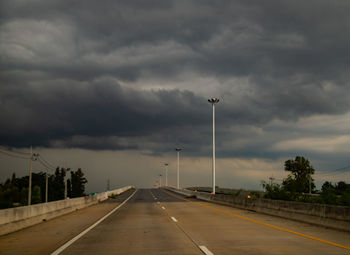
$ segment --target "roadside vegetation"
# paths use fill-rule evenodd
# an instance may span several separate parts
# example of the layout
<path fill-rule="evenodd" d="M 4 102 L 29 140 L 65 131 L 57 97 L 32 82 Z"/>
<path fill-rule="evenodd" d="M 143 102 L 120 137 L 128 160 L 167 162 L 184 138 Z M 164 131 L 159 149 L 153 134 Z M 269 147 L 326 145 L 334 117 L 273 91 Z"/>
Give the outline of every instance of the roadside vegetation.
<path fill-rule="evenodd" d="M 292 159 L 285 161 L 284 170 L 290 172 L 288 176 L 281 184 L 273 183 L 268 183 L 262 180 L 262 185 L 266 191 L 264 196 L 265 198 L 283 200 L 303 202 L 328 204 L 335 205 L 350 206 L 350 185 L 342 181 L 333 184 L 333 183 L 326 181 L 322 186 L 321 190 L 317 190 L 312 176 L 315 172 L 315 170 L 307 159 L 298 155 L 294 160 Z"/>
<path fill-rule="evenodd" d="M 48 201 L 64 200 L 65 184 L 65 179 L 67 174 L 70 173 L 70 178 L 67 179 L 67 196 L 70 198 L 80 197 L 85 195 L 85 185 L 87 181 L 82 170 L 80 168 L 75 171 L 67 171 L 71 169 L 60 168 L 62 169 L 57 168 L 54 174 L 48 175 Z M 3 183 L 0 183 L 0 209 L 9 208 L 19 206 L 23 206 L 28 204 L 28 196 L 29 176 L 17 178 L 14 172 L 12 176 Z M 31 200 L 33 205 L 34 204 L 45 202 L 46 178 L 46 173 L 42 172 L 32 174 L 32 196 Z"/>

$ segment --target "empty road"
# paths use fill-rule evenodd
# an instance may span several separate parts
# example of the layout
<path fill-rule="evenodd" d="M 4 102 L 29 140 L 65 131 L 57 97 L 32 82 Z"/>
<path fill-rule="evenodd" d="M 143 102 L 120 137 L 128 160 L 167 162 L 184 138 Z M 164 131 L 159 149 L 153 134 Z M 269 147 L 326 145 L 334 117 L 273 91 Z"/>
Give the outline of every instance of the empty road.
<path fill-rule="evenodd" d="M 55 254 L 246 254 L 350 254 L 350 233 L 332 230 L 252 212 L 186 198 L 162 189 L 141 189 L 129 191 L 115 199 L 80 211 L 80 216 L 68 215 L 4 236 L 0 238 L 0 254 L 20 254 L 20 250 L 28 254 L 51 254 L 56 250 Z M 31 246 L 44 241 L 51 244 L 41 250 L 29 249 L 25 239 L 31 233 L 36 233 L 37 240 L 42 234 L 44 238 L 40 241 L 32 239 Z M 66 217 L 67 230 L 60 224 L 60 238 L 57 242 L 57 233 L 52 229 L 62 217 Z M 118 205 L 117 209 L 97 225 L 92 225 Z M 94 226 L 76 240 L 72 238 L 90 226 Z M 94 219 L 87 217 L 93 208 L 97 212 Z M 76 227 L 71 227 L 80 219 L 81 223 Z M 13 253 L 16 246 L 18 253 Z M 122 204 L 126 199 L 130 200 Z M 83 217 L 89 219 L 84 221 Z"/>

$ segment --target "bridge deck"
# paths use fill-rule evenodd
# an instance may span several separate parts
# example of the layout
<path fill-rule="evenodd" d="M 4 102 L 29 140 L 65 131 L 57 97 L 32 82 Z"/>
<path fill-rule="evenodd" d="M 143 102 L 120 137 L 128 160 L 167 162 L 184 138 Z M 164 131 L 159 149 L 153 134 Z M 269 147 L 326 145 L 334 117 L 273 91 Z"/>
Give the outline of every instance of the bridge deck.
<path fill-rule="evenodd" d="M 261 214 L 209 203 L 186 199 L 180 196 L 158 189 L 140 189 L 126 203 L 104 220 L 66 248 L 59 254 L 204 254 L 325 254 L 350 254 L 350 233 L 332 230 Z M 0 254 L 49 254 L 80 233 L 114 208 L 131 195 L 134 191 L 128 191 L 117 198 L 55 219 L 5 236 L 0 237 Z"/>

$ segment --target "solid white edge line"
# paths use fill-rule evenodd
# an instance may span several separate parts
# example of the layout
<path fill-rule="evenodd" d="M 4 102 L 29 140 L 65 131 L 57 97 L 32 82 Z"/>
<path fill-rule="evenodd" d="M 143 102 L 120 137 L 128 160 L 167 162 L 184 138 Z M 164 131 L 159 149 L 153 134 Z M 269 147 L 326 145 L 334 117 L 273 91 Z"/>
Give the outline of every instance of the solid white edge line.
<path fill-rule="evenodd" d="M 170 218 L 175 222 L 177 222 L 177 219 L 173 217 Z"/>
<path fill-rule="evenodd" d="M 88 232 L 95 227 L 105 219 L 117 210 L 122 206 L 131 198 L 132 198 L 137 191 L 136 189 L 135 192 L 131 195 L 128 198 L 115 208 L 106 215 L 89 227 L 66 243 L 50 254 L 53 255 L 57 255 L 59 254 L 68 247 L 76 241 L 83 236 Z"/>
<path fill-rule="evenodd" d="M 206 246 L 199 246 L 199 247 L 204 254 L 209 255 L 215 255 L 209 250 L 208 250 Z"/>

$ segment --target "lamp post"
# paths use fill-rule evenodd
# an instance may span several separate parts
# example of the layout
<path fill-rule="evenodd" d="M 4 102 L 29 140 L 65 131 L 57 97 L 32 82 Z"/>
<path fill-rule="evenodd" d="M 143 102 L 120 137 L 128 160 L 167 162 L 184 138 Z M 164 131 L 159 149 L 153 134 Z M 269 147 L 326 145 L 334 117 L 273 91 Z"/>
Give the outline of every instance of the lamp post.
<path fill-rule="evenodd" d="M 162 175 L 160 173 L 159 175 L 159 188 L 161 188 L 161 179 Z"/>
<path fill-rule="evenodd" d="M 177 188 L 178 190 L 180 186 L 179 185 L 179 154 L 182 149 L 180 148 L 175 148 L 175 149 L 177 153 Z"/>
<path fill-rule="evenodd" d="M 164 163 L 165 167 L 165 186 L 168 186 L 167 177 L 168 170 L 168 166 L 169 164 L 168 163 Z"/>
<path fill-rule="evenodd" d="M 208 102 L 212 104 L 212 111 L 213 119 L 212 123 L 213 127 L 213 135 L 212 146 L 213 144 L 212 153 L 212 185 L 213 187 L 212 194 L 215 194 L 215 104 L 219 102 L 219 99 L 217 98 L 210 98 L 212 99 L 208 99 Z"/>

